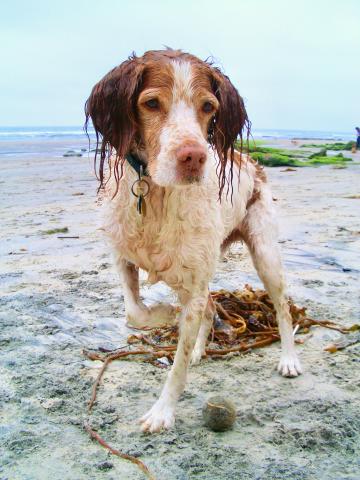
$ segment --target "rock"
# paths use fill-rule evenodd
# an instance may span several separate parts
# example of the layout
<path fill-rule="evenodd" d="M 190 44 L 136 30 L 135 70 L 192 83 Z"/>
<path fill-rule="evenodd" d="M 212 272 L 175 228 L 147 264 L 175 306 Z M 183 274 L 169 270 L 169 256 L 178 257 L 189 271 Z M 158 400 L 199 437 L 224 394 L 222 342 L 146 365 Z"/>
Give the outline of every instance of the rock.
<path fill-rule="evenodd" d="M 82 157 L 82 153 L 74 151 L 75 150 L 68 150 L 67 152 L 63 154 L 63 157 Z"/>
<path fill-rule="evenodd" d="M 40 401 L 41 406 L 46 410 L 51 411 L 57 410 L 59 408 L 64 404 L 63 400 L 59 398 L 51 398 L 49 399 L 45 399 Z"/>
<path fill-rule="evenodd" d="M 113 468 L 114 466 L 115 465 L 111 462 L 107 461 L 103 461 L 103 462 L 97 464 L 97 468 L 102 471 L 107 471 Z"/>

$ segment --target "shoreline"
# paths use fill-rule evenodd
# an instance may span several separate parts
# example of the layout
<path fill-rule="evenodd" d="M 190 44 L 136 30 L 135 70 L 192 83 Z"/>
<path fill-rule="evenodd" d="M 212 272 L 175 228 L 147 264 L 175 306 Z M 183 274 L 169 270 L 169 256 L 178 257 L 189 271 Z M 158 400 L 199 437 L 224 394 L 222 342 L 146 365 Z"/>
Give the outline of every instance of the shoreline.
<path fill-rule="evenodd" d="M 92 158 L 96 145 L 94 138 L 90 138 L 90 150 L 89 143 L 86 137 L 84 138 L 68 139 L 24 140 L 12 141 L 0 140 L 0 161 L 5 158 L 24 156 L 30 159 L 38 157 L 42 158 L 50 156 L 58 158 L 66 156 L 67 152 L 74 151 L 74 156 L 80 156 L 84 158 Z M 319 149 L 310 147 L 314 144 L 321 145 L 332 143 L 337 143 L 337 141 L 332 141 L 316 139 L 299 140 L 284 138 L 258 138 L 254 137 L 255 145 L 257 141 L 259 147 L 264 146 L 302 152 L 300 148 L 311 149 L 306 151 L 314 152 Z M 349 156 L 355 160 L 360 162 L 360 149 L 354 154 L 349 151 L 341 151 L 344 155 Z"/>
<path fill-rule="evenodd" d="M 44 126 L 27 127 L 23 126 L 17 127 L 4 127 L 0 126 L 0 160 L 3 156 L 20 154 L 33 155 L 39 155 L 52 154 L 61 155 L 65 149 L 89 149 L 89 142 L 88 138 L 83 130 L 83 126 L 64 126 L 60 127 Z M 346 143 L 355 139 L 355 134 L 350 131 L 346 132 L 326 131 L 289 130 L 283 129 L 263 129 L 252 129 L 250 137 L 263 143 L 271 145 L 285 144 L 286 145 L 296 142 L 311 143 L 342 142 Z M 95 147 L 95 133 L 91 128 L 89 132 L 91 145 L 90 149 Z"/>

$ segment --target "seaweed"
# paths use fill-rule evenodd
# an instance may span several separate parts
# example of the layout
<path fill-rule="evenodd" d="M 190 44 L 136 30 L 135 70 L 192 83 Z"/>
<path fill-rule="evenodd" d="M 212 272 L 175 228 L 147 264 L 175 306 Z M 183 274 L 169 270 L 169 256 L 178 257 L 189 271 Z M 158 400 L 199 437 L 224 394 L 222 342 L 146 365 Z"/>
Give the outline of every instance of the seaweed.
<path fill-rule="evenodd" d="M 347 151 L 351 151 L 356 144 L 356 142 L 354 141 L 350 141 L 346 143 L 340 142 L 339 142 L 320 144 L 304 144 L 299 147 L 304 148 L 325 148 L 326 150 L 341 151 L 345 150 Z"/>
<path fill-rule="evenodd" d="M 352 159 L 347 157 L 331 156 L 333 157 L 323 156 L 316 156 L 311 159 L 303 162 L 306 166 L 327 165 L 338 165 L 338 164 L 342 165 L 352 161 Z"/>
<path fill-rule="evenodd" d="M 286 166 L 293 167 L 305 167 L 309 166 L 330 165 L 341 165 L 347 162 L 352 161 L 352 159 L 347 157 L 341 156 L 326 156 L 317 154 L 306 158 L 294 158 L 287 155 L 281 154 L 266 154 L 259 152 L 255 152 L 250 154 L 251 158 L 259 163 L 259 164 L 270 167 Z"/>
<path fill-rule="evenodd" d="M 294 159 L 287 155 L 276 153 L 270 153 L 254 152 L 250 154 L 251 158 L 259 163 L 259 164 L 270 167 L 285 166 L 295 166 L 297 167 L 306 166 L 301 163 L 301 160 Z"/>
<path fill-rule="evenodd" d="M 312 154 L 308 157 L 310 159 L 318 157 L 326 157 L 327 155 L 327 149 L 325 148 L 323 148 L 319 150 L 319 151 Z"/>
<path fill-rule="evenodd" d="M 44 235 L 51 235 L 59 233 L 68 233 L 69 231 L 68 227 L 63 227 L 65 228 L 58 228 L 46 230 L 42 232 L 40 232 Z"/>
<path fill-rule="evenodd" d="M 83 423 L 84 428 L 92 439 L 97 441 L 99 444 L 105 448 L 112 454 L 129 461 L 137 465 L 147 477 L 151 480 L 156 480 L 155 478 L 146 465 L 139 459 L 131 455 L 122 452 L 110 446 L 98 433 L 93 430 L 87 422 Z"/>
<path fill-rule="evenodd" d="M 208 339 L 209 343 L 205 351 L 206 357 L 215 358 L 224 358 L 229 354 L 246 353 L 254 349 L 263 347 L 280 340 L 280 336 L 278 328 L 274 306 L 266 291 L 262 290 L 255 290 L 246 284 L 244 290 L 229 291 L 223 290 L 212 292 L 211 296 L 216 306 L 216 320 L 213 325 Z M 96 399 L 97 388 L 109 363 L 114 360 L 131 356 L 141 356 L 143 361 L 151 363 L 160 368 L 164 368 L 172 363 L 177 346 L 178 334 L 178 325 L 152 328 L 144 328 L 142 333 L 128 335 L 127 341 L 129 348 L 123 348 L 112 351 L 96 350 L 83 350 L 83 354 L 91 360 L 99 360 L 104 363 L 93 385 L 91 398 L 89 404 L 89 412 Z M 342 327 L 333 322 L 325 320 L 316 320 L 307 316 L 305 307 L 297 307 L 290 298 L 288 302 L 293 324 L 294 333 L 308 333 L 311 326 L 322 326 L 346 334 L 352 331 L 355 327 Z M 158 361 L 163 358 L 167 358 L 168 362 Z"/>
<path fill-rule="evenodd" d="M 313 145 L 313 147 L 320 147 L 320 150 L 314 153 L 310 154 L 299 149 L 294 150 L 290 150 L 260 146 L 254 140 L 243 146 L 243 151 L 249 154 L 252 159 L 261 165 L 269 167 L 286 167 L 303 167 L 325 165 L 342 165 L 346 162 L 352 161 L 352 158 L 344 157 L 342 152 L 335 156 L 328 156 L 327 151 L 328 145 Z"/>

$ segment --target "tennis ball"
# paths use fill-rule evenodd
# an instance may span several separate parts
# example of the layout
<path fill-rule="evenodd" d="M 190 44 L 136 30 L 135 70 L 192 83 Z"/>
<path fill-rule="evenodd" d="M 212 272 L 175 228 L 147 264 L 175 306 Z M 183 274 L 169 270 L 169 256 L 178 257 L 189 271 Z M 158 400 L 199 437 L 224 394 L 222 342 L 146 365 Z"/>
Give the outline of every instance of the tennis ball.
<path fill-rule="evenodd" d="M 236 409 L 234 404 L 230 401 L 226 399 L 221 396 L 211 396 L 205 403 L 203 407 L 202 413 L 205 426 L 216 432 L 225 431 L 231 428 L 235 422 L 236 416 Z"/>

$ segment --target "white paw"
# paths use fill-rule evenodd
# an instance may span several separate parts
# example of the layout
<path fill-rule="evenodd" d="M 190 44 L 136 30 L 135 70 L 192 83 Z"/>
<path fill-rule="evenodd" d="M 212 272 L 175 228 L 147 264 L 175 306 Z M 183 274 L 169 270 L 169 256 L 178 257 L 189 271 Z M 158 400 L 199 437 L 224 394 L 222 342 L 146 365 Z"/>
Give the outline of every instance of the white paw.
<path fill-rule="evenodd" d="M 148 432 L 152 433 L 159 432 L 164 429 L 169 429 L 174 425 L 175 421 L 174 408 L 168 405 L 163 401 L 160 398 L 153 406 L 140 420 L 141 428 L 143 432 Z"/>
<path fill-rule="evenodd" d="M 282 376 L 287 377 L 296 377 L 302 373 L 302 368 L 299 360 L 295 352 L 292 353 L 282 354 L 278 365 L 278 371 Z"/>
<path fill-rule="evenodd" d="M 200 362 L 202 358 L 203 353 L 205 353 L 201 350 L 203 349 L 199 349 L 195 347 L 192 353 L 191 360 L 191 365 L 198 365 Z"/>
<path fill-rule="evenodd" d="M 139 329 L 146 328 L 152 328 L 161 326 L 166 325 L 171 325 L 175 324 L 177 314 L 180 309 L 169 304 L 160 303 L 148 308 L 144 306 L 132 310 L 126 314 L 127 326 Z"/>
<path fill-rule="evenodd" d="M 149 309 L 145 307 L 143 307 L 135 311 L 131 311 L 131 313 L 127 313 L 126 316 L 126 321 L 127 326 L 135 328 L 140 329 L 147 326 L 149 322 L 150 315 L 149 313 Z"/>
<path fill-rule="evenodd" d="M 149 309 L 149 326 L 153 327 L 158 326 L 167 325 L 171 325 L 175 324 L 176 318 L 178 313 L 180 309 L 170 304 L 161 303 L 153 305 Z"/>

